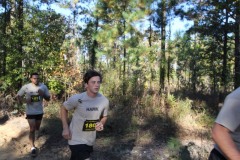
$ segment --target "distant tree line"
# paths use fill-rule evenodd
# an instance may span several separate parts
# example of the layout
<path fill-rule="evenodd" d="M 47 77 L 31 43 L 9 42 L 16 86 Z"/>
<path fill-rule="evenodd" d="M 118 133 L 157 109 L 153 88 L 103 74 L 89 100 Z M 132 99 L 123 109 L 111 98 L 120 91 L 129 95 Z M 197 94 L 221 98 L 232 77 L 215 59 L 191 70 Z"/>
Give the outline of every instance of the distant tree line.
<path fill-rule="evenodd" d="M 81 88 L 79 79 L 83 72 L 90 68 L 100 70 L 104 75 L 106 92 L 110 95 L 118 94 L 125 95 L 132 94 L 140 96 L 147 92 L 168 93 L 175 90 L 184 90 L 194 93 L 199 92 L 212 94 L 217 93 L 223 93 L 232 90 L 240 85 L 240 48 L 239 41 L 240 15 L 240 0 L 216 1 L 201 1 L 191 0 L 187 1 L 173 0 L 125 0 L 121 1 L 113 0 L 77 0 L 61 1 L 53 0 L 49 1 L 27 0 L 1 0 L 0 5 L 0 75 L 0 92 L 14 92 L 26 81 L 30 72 L 35 71 L 40 72 L 44 81 L 54 93 L 58 94 L 64 90 L 69 94 Z M 178 32 L 171 38 L 171 24 L 174 17 L 193 21 L 194 25 L 185 32 Z M 71 16 L 63 16 L 51 8 L 53 4 L 71 11 Z"/>

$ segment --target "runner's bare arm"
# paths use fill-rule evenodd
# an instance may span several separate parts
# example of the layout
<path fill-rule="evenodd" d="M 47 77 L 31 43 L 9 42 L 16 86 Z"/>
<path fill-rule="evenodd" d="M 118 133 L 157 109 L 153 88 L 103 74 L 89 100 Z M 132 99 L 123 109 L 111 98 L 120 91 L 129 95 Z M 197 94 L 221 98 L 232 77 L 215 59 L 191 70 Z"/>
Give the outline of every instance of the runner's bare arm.
<path fill-rule="evenodd" d="M 217 123 L 215 123 L 212 131 L 212 135 L 213 139 L 218 145 L 223 152 L 227 157 L 228 159 L 235 160 L 239 160 L 240 158 L 240 153 L 237 148 L 233 141 L 231 136 L 230 133 L 231 131 L 223 126 Z"/>
<path fill-rule="evenodd" d="M 17 95 L 16 99 L 17 97 L 17 101 L 18 105 L 22 105 L 24 103 L 30 104 L 31 103 L 31 99 L 29 98 L 24 98 L 24 96 Z"/>
<path fill-rule="evenodd" d="M 38 90 L 39 95 L 43 97 L 46 101 L 50 101 L 50 96 L 44 94 L 44 91 L 41 89 Z"/>
<path fill-rule="evenodd" d="M 105 116 L 101 118 L 100 122 L 97 122 L 96 124 L 96 128 L 95 126 L 96 131 L 102 131 L 104 128 L 104 126 L 107 120 L 107 116 Z"/>
<path fill-rule="evenodd" d="M 63 129 L 62 136 L 66 139 L 71 139 L 71 133 L 69 129 L 68 122 L 68 110 L 63 106 L 61 106 L 61 118 Z"/>
<path fill-rule="evenodd" d="M 101 122 L 104 126 L 107 120 L 107 116 L 105 116 L 101 118 L 100 122 Z"/>
<path fill-rule="evenodd" d="M 22 105 L 23 101 L 23 97 L 19 95 L 17 95 L 16 99 L 17 97 L 17 103 L 20 105 Z"/>

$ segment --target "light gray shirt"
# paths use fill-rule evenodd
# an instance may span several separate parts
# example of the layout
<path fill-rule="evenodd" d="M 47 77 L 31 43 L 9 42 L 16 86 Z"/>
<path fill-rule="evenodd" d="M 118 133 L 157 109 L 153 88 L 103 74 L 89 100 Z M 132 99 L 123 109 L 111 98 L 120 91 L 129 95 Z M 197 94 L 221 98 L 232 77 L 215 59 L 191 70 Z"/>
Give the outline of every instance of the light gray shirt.
<path fill-rule="evenodd" d="M 72 96 L 66 101 L 62 104 L 67 110 L 71 110 L 74 109 L 74 111 L 71 122 L 69 128 L 71 132 L 72 136 L 71 140 L 68 141 L 69 145 L 83 144 L 90 145 L 90 146 L 94 145 L 96 137 L 95 124 L 96 122 L 100 120 L 101 116 L 107 116 L 108 113 L 109 103 L 108 99 L 104 96 L 102 94 L 98 93 L 96 97 L 94 98 L 89 97 L 86 92 L 84 92 L 80 94 L 76 94 Z"/>
<path fill-rule="evenodd" d="M 39 85 L 32 84 L 34 83 L 30 83 L 23 86 L 22 87 L 18 92 L 17 95 L 22 96 L 26 95 L 26 98 L 31 98 L 31 103 L 29 104 L 27 104 L 26 110 L 26 114 L 28 115 L 32 115 L 43 114 L 43 97 L 39 96 L 38 90 L 41 89 L 44 93 L 46 96 L 50 96 L 48 88 L 42 83 L 37 84 Z"/>
<path fill-rule="evenodd" d="M 215 121 L 217 123 L 229 129 L 231 132 L 230 134 L 234 142 L 239 150 L 240 150 L 240 87 L 238 88 L 227 96 L 224 102 L 224 104 Z M 215 145 L 215 148 L 221 152 L 221 151 L 217 145 Z"/>

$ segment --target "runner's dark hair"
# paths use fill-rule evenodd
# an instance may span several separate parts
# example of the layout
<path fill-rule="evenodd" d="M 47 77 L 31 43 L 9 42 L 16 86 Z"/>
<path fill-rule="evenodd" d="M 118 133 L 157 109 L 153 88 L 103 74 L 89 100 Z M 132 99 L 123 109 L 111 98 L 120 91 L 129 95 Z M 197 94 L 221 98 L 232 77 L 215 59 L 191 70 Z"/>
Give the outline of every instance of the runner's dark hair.
<path fill-rule="evenodd" d="M 33 75 L 40 75 L 36 72 L 34 72 L 30 74 L 30 78 L 32 78 Z"/>
<path fill-rule="evenodd" d="M 92 77 L 99 76 L 100 78 L 101 83 L 102 81 L 102 75 L 98 72 L 94 70 L 89 70 L 84 74 L 84 78 L 83 76 L 84 83 L 88 83 L 88 82 Z"/>

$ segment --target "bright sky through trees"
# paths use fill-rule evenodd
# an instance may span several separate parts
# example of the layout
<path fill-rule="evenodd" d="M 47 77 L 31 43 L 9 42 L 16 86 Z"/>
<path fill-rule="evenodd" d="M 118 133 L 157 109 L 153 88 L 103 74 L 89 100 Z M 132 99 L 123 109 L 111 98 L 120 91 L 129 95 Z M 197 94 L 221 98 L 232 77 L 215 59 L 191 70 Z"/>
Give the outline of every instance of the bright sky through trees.
<path fill-rule="evenodd" d="M 187 19 L 181 20 L 180 19 L 178 16 L 176 19 L 175 17 L 172 21 L 171 26 L 171 35 L 172 33 L 171 37 L 174 37 L 175 33 L 178 32 L 185 31 L 190 28 L 193 24 L 193 22 L 189 21 L 185 20 Z M 51 9 L 52 7 L 56 12 L 66 16 L 70 16 L 71 15 L 71 11 L 68 9 L 60 8 L 59 6 L 55 5 L 51 5 Z"/>
<path fill-rule="evenodd" d="M 173 19 L 170 28 L 171 26 L 171 35 L 172 33 L 171 37 L 174 37 L 175 33 L 178 32 L 185 31 L 190 28 L 193 24 L 193 22 L 189 21 L 185 20 L 187 19 L 182 20 L 181 21 L 179 17 Z M 71 11 L 68 9 L 61 8 L 57 5 L 56 4 L 52 4 L 51 7 L 53 9 L 58 13 L 59 13 L 66 16 L 71 16 Z M 48 6 L 44 5 L 41 7 L 44 9 Z M 0 8 L 0 13 L 3 12 L 3 8 Z"/>

